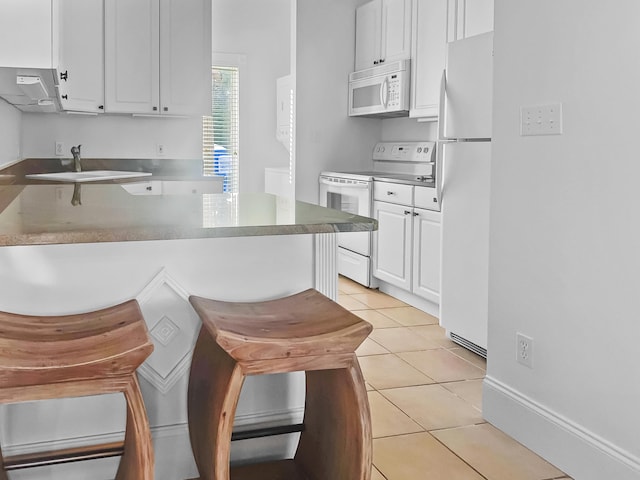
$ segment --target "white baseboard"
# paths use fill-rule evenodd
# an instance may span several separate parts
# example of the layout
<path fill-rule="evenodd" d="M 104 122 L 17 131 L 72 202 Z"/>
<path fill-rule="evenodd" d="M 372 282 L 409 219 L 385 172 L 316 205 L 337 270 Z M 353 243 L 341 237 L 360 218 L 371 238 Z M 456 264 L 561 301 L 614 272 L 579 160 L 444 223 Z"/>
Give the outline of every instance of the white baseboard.
<path fill-rule="evenodd" d="M 615 445 L 571 420 L 551 410 L 494 378 L 486 376 L 483 385 L 483 414 L 485 419 L 569 475 L 576 480 L 603 480 L 607 479 L 626 480 L 640 480 L 640 458 Z"/>

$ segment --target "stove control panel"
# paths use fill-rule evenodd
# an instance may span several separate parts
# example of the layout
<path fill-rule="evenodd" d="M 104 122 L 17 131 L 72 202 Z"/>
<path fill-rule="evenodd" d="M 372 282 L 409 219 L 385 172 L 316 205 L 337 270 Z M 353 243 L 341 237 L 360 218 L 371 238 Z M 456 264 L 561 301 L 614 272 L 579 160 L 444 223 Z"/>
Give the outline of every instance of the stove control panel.
<path fill-rule="evenodd" d="M 435 142 L 380 142 L 375 145 L 373 152 L 373 160 L 386 161 L 413 162 L 432 162 L 435 149 Z"/>

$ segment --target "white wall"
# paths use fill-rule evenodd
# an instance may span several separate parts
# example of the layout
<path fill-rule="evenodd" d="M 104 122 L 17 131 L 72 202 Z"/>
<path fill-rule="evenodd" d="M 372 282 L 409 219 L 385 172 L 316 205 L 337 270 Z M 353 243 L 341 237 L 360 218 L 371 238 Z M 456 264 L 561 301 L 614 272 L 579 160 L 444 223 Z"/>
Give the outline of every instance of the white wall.
<path fill-rule="evenodd" d="M 613 3 L 577 0 L 540 0 L 535 2 L 496 0 L 493 153 L 491 197 L 488 375 L 485 385 L 484 412 L 487 419 L 547 458 L 577 480 L 640 479 L 640 377 L 637 364 L 640 334 L 640 211 L 640 163 L 637 152 L 640 70 L 638 58 L 640 3 L 635 0 L 619 0 Z M 544 103 L 563 102 L 564 132 L 562 136 L 524 137 L 519 136 L 519 108 Z M 516 363 L 516 331 L 534 338 L 533 370 Z"/>
<path fill-rule="evenodd" d="M 0 98 L 0 167 L 7 165 L 21 159 L 21 135 L 20 133 L 22 118 L 21 112 Z"/>
<path fill-rule="evenodd" d="M 246 55 L 246 64 L 240 68 L 240 190 L 244 192 L 253 191 L 264 191 L 264 167 L 289 165 L 289 153 L 276 139 L 276 78 L 290 74 L 290 0 L 213 0 L 213 52 Z"/>
<path fill-rule="evenodd" d="M 55 142 L 60 141 L 65 144 L 65 157 L 71 157 L 70 150 L 72 145 L 82 144 L 82 156 L 88 158 L 161 158 L 194 159 L 202 158 L 202 123 L 201 118 L 184 119 L 136 117 L 124 115 L 105 115 L 97 116 L 58 114 L 24 113 L 23 118 L 23 158 L 54 158 Z M 157 145 L 161 142 L 165 148 L 165 153 L 162 157 L 157 154 Z"/>
<path fill-rule="evenodd" d="M 385 119 L 382 122 L 381 141 L 437 141 L 437 122 L 417 122 L 417 120 L 406 117 L 401 118 Z"/>
<path fill-rule="evenodd" d="M 355 8 L 366 1 L 360 0 L 297 0 L 297 44 L 296 73 L 297 77 L 296 164 L 296 197 L 301 200 L 318 203 L 318 174 L 324 170 L 362 170 L 370 168 L 372 151 L 375 144 L 381 137 L 382 120 L 347 117 L 348 75 L 354 68 L 355 30 Z"/>

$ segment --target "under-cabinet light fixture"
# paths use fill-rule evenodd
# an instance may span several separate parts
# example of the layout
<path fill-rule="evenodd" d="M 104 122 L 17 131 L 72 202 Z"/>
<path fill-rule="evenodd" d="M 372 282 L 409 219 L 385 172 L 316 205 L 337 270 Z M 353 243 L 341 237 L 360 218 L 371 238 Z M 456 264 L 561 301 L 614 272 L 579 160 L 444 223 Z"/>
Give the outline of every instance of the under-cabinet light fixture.
<path fill-rule="evenodd" d="M 48 93 L 40 77 L 38 76 L 27 76 L 17 75 L 17 85 L 24 94 L 33 100 L 40 100 L 48 98 Z"/>

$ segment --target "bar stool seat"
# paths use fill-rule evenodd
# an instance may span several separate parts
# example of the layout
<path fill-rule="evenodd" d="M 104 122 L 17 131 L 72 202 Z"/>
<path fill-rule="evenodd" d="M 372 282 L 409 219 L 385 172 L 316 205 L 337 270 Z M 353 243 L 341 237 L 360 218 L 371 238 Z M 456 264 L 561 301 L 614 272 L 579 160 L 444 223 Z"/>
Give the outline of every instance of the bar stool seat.
<path fill-rule="evenodd" d="M 32 316 L 0 312 L 0 403 L 13 403 L 37 400 L 94 395 L 118 392 L 124 393 L 127 405 L 127 419 L 124 448 L 116 480 L 153 479 L 153 455 L 149 425 L 135 370 L 153 352 L 153 345 L 148 336 L 148 331 L 138 304 L 134 299 L 118 305 L 89 313 L 60 316 Z M 0 454 L 0 479 L 7 479 L 4 463 Z"/>
<path fill-rule="evenodd" d="M 372 326 L 315 290 L 310 289 L 288 297 L 256 303 L 227 302 L 192 296 L 190 301 L 203 323 L 193 354 L 188 391 L 188 415 L 191 444 L 201 480 L 260 479 L 369 480 L 371 472 L 371 433 L 370 414 L 365 385 L 355 351 L 372 330 Z M 306 381 L 304 427 L 294 459 L 230 468 L 230 444 L 235 411 L 243 382 L 246 375 L 305 371 Z"/>

